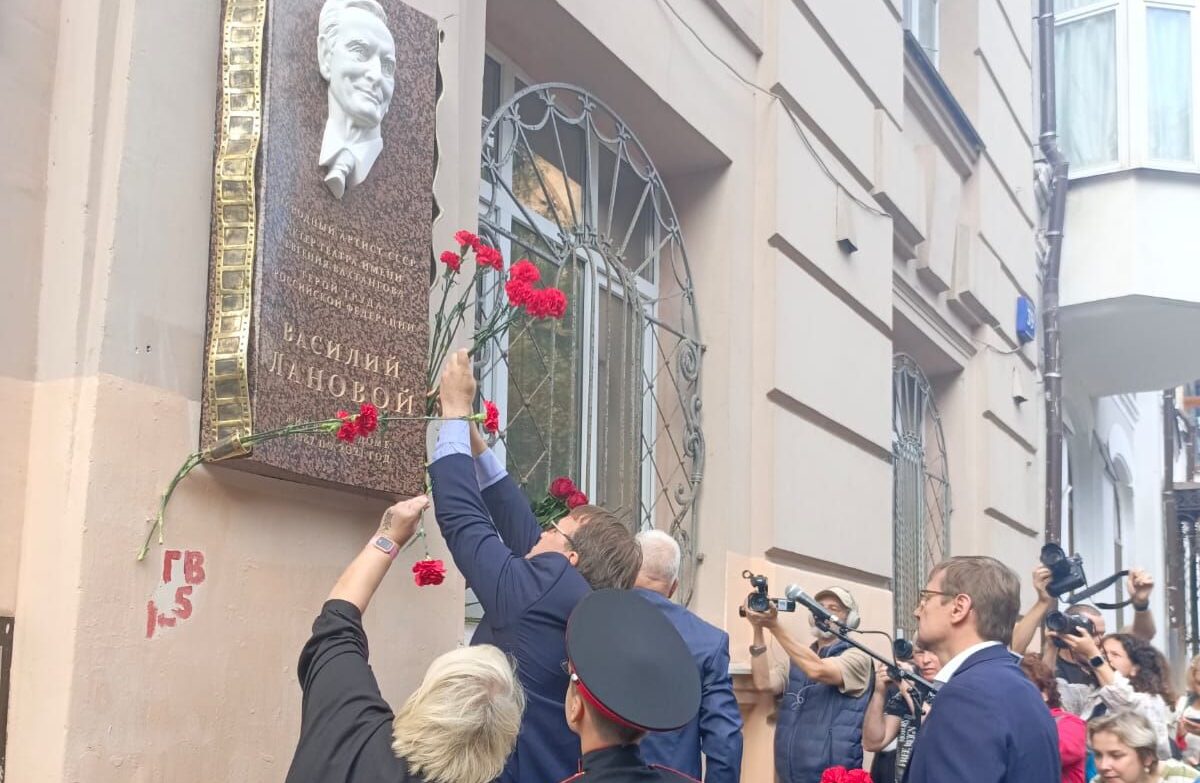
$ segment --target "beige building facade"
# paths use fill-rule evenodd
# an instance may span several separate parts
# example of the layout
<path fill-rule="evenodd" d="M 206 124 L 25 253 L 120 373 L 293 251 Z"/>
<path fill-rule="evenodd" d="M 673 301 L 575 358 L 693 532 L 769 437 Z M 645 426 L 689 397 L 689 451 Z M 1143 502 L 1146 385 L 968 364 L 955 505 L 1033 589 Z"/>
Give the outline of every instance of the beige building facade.
<path fill-rule="evenodd" d="M 643 266 L 622 277 L 610 267 L 575 301 L 590 320 L 571 339 L 601 358 L 578 366 L 582 402 L 564 409 L 582 434 L 566 464 L 597 499 L 627 500 L 637 523 L 667 526 L 672 516 L 643 502 L 673 487 L 661 464 L 685 467 L 691 492 L 683 500 L 692 609 L 730 632 L 734 673 L 747 724 L 744 780 L 770 780 L 771 698 L 754 692 L 747 677 L 749 629 L 735 611 L 748 590 L 742 570 L 767 574 L 775 596 L 791 581 L 810 591 L 840 583 L 857 595 L 865 628 L 912 631 L 910 613 L 928 565 L 945 554 L 993 554 L 1026 575 L 1034 566 L 1042 528 L 1042 412 L 1036 346 L 1017 337 L 1017 298 L 1038 299 L 1031 7 L 1014 0 L 619 0 L 410 0 L 442 28 L 434 249 L 485 218 L 513 258 L 536 243 L 520 230 L 555 231 L 514 183 L 507 212 L 479 161 L 505 134 L 481 141 L 481 128 L 527 86 L 556 83 L 564 94 L 593 96 L 641 145 L 627 160 L 651 187 L 662 223 L 649 229 Z M 163 487 L 198 439 L 205 323 L 213 138 L 221 16 L 217 0 L 15 0 L 0 31 L 0 95 L 8 109 L 0 130 L 9 153 L 0 191 L 7 243 L 0 398 L 10 415 L 0 474 L 0 615 L 14 618 L 4 779 L 16 781 L 281 780 L 296 742 L 300 703 L 295 660 L 328 588 L 375 526 L 383 501 L 214 467 L 199 468 L 174 499 L 166 544 L 133 561 Z M 463 639 L 463 580 L 418 590 L 400 567 L 386 582 L 366 619 L 383 694 L 398 704 L 434 656 Z M 695 379 L 695 397 L 667 387 L 646 346 L 636 352 L 649 380 L 629 394 L 678 406 L 639 414 L 631 441 L 620 441 L 605 411 L 634 408 L 613 384 L 612 313 L 643 297 L 660 308 L 637 316 L 678 325 L 688 320 L 676 299 L 695 304 L 680 344 L 704 346 L 699 359 L 670 378 Z M 533 168 L 563 178 L 561 195 L 619 189 L 593 162 L 606 160 L 603 139 L 587 150 L 579 177 L 541 156 Z M 673 464 L 660 437 L 695 402 L 702 434 Z M 148 601 L 167 602 L 189 586 L 189 610 L 171 626 L 148 622 Z M 517 368 L 484 378 L 505 394 L 513 433 Z M 634 193 L 574 222 L 612 233 L 612 206 Z M 669 267 L 661 249 L 669 235 L 688 263 Z M 512 468 L 526 449 L 510 435 L 504 444 Z M 613 454 L 640 454 L 630 468 Z M 540 473 L 523 472 L 536 494 Z"/>

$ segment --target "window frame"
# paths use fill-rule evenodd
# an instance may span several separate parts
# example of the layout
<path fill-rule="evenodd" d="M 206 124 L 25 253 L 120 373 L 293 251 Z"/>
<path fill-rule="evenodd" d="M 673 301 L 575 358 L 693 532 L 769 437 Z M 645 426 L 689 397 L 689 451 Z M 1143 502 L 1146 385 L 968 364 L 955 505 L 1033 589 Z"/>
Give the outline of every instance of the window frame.
<path fill-rule="evenodd" d="M 591 249 L 579 248 L 575 256 L 580 262 L 584 294 L 581 302 L 571 302 L 580 312 L 577 341 L 583 350 L 579 363 L 579 384 L 580 435 L 576 457 L 581 475 L 573 477 L 589 497 L 596 498 L 600 482 L 597 451 L 603 441 L 597 425 L 601 393 L 595 348 L 599 337 L 600 297 L 607 295 L 625 299 L 620 282 L 613 279 L 602 259 L 593 258 Z M 494 194 L 495 185 L 481 176 L 478 203 L 481 209 L 490 204 L 497 206 L 503 222 L 511 226 L 533 221 L 537 226 L 525 226 L 549 238 L 558 233 L 556 223 L 527 206 L 523 211 L 503 188 Z M 502 52 L 489 45 L 485 47 L 485 55 L 500 66 L 498 105 L 503 106 L 521 89 L 538 83 Z M 629 511 L 638 530 L 653 526 L 653 503 L 656 493 L 653 458 L 640 460 L 640 508 Z M 481 392 L 499 406 L 502 417 L 508 417 L 508 367 L 501 362 L 490 374 Z M 655 269 L 652 282 L 640 274 L 634 275 L 638 294 L 642 299 L 644 312 L 649 320 L 657 316 L 661 269 Z M 589 190 L 591 198 L 584 201 L 598 211 L 600 140 L 594 139 L 586 152 L 589 162 L 586 171 L 588 181 L 579 185 Z M 639 451 L 644 443 L 654 443 L 657 419 L 652 398 L 647 394 L 642 403 Z M 647 322 L 641 337 L 642 374 L 646 380 L 655 378 L 655 356 L 652 330 Z M 513 262 L 511 240 L 501 236 L 496 239 L 508 265 Z M 507 466 L 507 444 L 501 438 L 492 448 Z M 512 182 L 512 158 L 502 171 L 508 182 Z M 583 220 L 595 225 L 599 224 L 599 214 L 582 215 Z M 502 350 L 507 352 L 510 337 L 506 334 L 500 343 Z M 651 511 L 647 517 L 642 514 L 642 508 Z M 484 125 L 492 118 L 483 115 Z M 660 227 L 653 225 L 656 237 Z M 647 244 L 655 243 L 652 235 Z M 500 139 L 503 146 L 509 139 Z"/>
<path fill-rule="evenodd" d="M 921 0 L 904 0 L 903 7 L 903 27 L 911 33 L 935 67 L 939 65 L 940 43 L 941 35 L 940 24 L 941 0 L 929 0 L 933 7 L 933 42 L 927 42 L 921 38 L 920 29 L 922 18 L 920 7 Z"/>
<path fill-rule="evenodd" d="M 1200 3 L 1196 0 L 1096 0 L 1080 8 L 1055 13 L 1055 29 L 1089 17 L 1111 12 L 1115 15 L 1117 114 L 1117 157 L 1114 161 L 1088 166 L 1071 165 L 1070 179 L 1082 179 L 1139 168 L 1186 173 L 1200 173 L 1200 53 Z M 1150 8 L 1184 11 L 1190 14 L 1191 52 L 1190 73 L 1192 121 L 1191 136 L 1191 160 L 1185 161 L 1156 158 L 1149 153 L 1149 66 L 1147 34 L 1147 13 Z"/>

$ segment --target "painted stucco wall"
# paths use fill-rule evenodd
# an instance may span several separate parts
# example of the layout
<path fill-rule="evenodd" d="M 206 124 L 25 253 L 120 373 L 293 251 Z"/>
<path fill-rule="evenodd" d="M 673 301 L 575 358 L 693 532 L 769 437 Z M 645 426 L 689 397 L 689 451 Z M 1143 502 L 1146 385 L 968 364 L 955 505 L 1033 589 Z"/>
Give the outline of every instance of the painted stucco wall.
<path fill-rule="evenodd" d="M 672 0 L 672 5 L 735 73 L 776 97 L 751 89 L 704 49 L 663 3 L 640 0 L 420 0 L 443 29 L 437 197 L 446 215 L 435 227 L 434 246 L 476 219 L 482 62 L 485 44 L 503 52 L 536 80 L 573 82 L 600 96 L 634 128 L 664 177 L 683 225 L 706 345 L 703 388 L 706 470 L 701 501 L 702 564 L 693 609 L 729 631 L 735 672 L 748 666 L 749 629 L 735 612 L 745 595 L 744 567 L 769 574 L 772 586 L 842 584 L 857 593 L 866 628 L 892 628 L 891 362 L 896 351 L 911 354 L 930 377 L 943 418 L 953 495 L 951 552 L 991 554 L 1032 568 L 1040 527 L 1040 410 L 1033 349 L 1015 350 L 1015 298 L 1034 293 L 1029 2 L 988 0 L 943 4 L 941 73 L 985 145 L 973 153 L 944 102 L 906 61 L 899 1 Z M 382 502 L 213 468 L 201 469 L 181 487 L 171 509 L 166 544 L 141 565 L 132 561 L 161 488 L 197 441 L 219 11 L 215 0 L 61 0 L 61 14 L 27 1 L 51 41 L 30 63 L 51 94 L 40 149 L 29 131 L 31 191 L 14 203 L 26 211 L 29 278 L 4 329 L 30 353 L 0 373 L 37 431 L 3 443 L 15 471 L 1 474 L 20 501 L 1 510 L 0 535 L 20 541 L 19 563 L 1 547 L 0 598 L 12 578 L 18 629 L 7 773 L 12 780 L 261 780 L 282 778 L 294 746 L 300 708 L 294 661 L 328 587 L 376 523 Z M 384 694 L 396 703 L 414 686 L 429 660 L 462 637 L 462 580 L 418 591 L 398 564 L 368 614 L 367 625 Z M 769 779 L 772 703 L 737 677 L 747 722 L 746 780 Z M 188 586 L 189 617 L 148 633 L 147 602 L 172 602 Z M 794 109 L 814 151 L 809 153 L 780 102 Z M 847 255 L 836 242 L 849 229 L 859 249 Z M 164 556 L 178 553 L 164 587 Z M 807 617 L 790 618 L 803 636 Z"/>

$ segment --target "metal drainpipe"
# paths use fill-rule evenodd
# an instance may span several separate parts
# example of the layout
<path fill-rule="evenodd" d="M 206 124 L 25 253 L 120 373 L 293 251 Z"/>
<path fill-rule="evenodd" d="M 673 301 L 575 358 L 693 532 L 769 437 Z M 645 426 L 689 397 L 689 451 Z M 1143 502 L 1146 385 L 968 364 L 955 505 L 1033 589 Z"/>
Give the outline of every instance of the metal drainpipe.
<path fill-rule="evenodd" d="M 1046 228 L 1047 253 L 1042 282 L 1043 333 L 1043 372 L 1046 407 L 1045 537 L 1047 541 L 1061 541 L 1062 524 L 1063 438 L 1061 355 L 1059 324 L 1059 283 L 1062 245 L 1068 183 L 1068 163 L 1058 146 L 1057 138 L 1053 0 L 1039 0 L 1038 26 L 1039 36 L 1039 76 L 1041 129 L 1039 147 L 1050 169 L 1050 202 Z"/>

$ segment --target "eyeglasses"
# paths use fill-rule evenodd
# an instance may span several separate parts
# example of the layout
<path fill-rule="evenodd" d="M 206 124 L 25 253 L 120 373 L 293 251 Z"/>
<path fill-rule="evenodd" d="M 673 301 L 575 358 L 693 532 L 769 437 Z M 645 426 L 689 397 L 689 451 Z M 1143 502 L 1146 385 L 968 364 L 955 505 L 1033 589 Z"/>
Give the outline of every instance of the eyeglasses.
<path fill-rule="evenodd" d="M 949 596 L 956 595 L 947 592 L 934 590 L 923 589 L 919 591 L 918 608 L 923 608 L 931 597 L 935 595 L 944 596 Z"/>
<path fill-rule="evenodd" d="M 566 540 L 573 550 L 577 550 L 577 547 L 574 541 L 570 535 L 566 534 L 556 521 L 550 523 L 554 530 L 560 534 Z"/>

